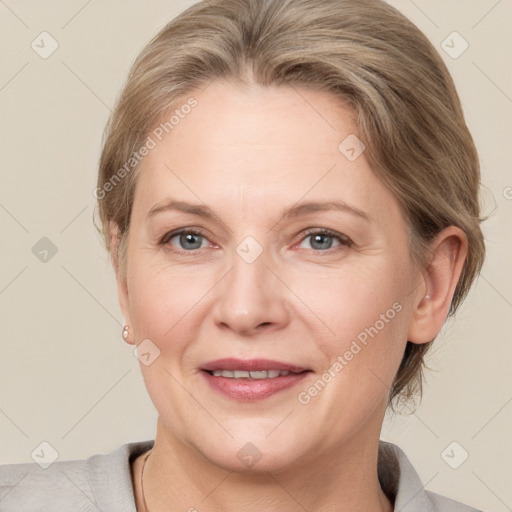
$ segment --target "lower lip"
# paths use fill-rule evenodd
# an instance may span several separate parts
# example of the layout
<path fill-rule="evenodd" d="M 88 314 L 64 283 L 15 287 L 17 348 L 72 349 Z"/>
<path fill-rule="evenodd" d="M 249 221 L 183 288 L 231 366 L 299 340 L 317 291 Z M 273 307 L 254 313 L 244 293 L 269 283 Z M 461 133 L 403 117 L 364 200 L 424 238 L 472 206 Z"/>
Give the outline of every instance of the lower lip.
<path fill-rule="evenodd" d="M 310 372 L 304 372 L 296 374 L 267 379 L 238 379 L 221 377 L 212 375 L 206 371 L 201 372 L 211 387 L 216 391 L 233 400 L 246 401 L 253 401 L 265 399 L 279 392 L 294 386 L 304 379 Z"/>

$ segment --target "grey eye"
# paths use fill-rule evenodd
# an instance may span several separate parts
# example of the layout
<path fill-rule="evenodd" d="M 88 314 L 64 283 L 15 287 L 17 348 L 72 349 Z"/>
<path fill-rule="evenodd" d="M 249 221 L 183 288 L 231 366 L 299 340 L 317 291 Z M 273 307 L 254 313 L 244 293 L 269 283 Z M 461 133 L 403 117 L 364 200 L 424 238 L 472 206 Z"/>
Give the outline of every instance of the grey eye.
<path fill-rule="evenodd" d="M 302 243 L 308 239 L 310 247 L 305 247 L 320 251 L 329 249 L 335 246 L 340 245 L 339 237 L 331 235 L 327 233 L 314 233 L 305 237 Z"/>
<path fill-rule="evenodd" d="M 203 244 L 208 241 L 200 234 L 192 232 L 183 232 L 173 236 L 169 239 L 169 243 L 176 246 L 176 243 L 172 241 L 177 239 L 178 248 L 186 250 L 193 250 L 198 249 L 205 246 Z"/>

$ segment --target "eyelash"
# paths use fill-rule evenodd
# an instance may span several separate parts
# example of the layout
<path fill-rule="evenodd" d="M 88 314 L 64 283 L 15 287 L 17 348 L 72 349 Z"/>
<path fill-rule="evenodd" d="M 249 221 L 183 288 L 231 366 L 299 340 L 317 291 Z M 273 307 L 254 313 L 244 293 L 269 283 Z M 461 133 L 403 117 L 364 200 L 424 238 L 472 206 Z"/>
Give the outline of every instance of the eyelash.
<path fill-rule="evenodd" d="M 203 233 L 201 231 L 189 228 L 183 228 L 178 230 L 167 233 L 160 241 L 159 245 L 164 246 L 170 246 L 169 241 L 173 238 L 179 235 L 184 234 L 191 234 L 203 237 L 203 238 L 207 239 L 207 236 Z M 177 249 L 173 247 L 172 250 L 179 253 L 194 254 L 201 249 L 187 250 L 183 250 Z"/>
<path fill-rule="evenodd" d="M 338 239 L 341 245 L 325 250 L 320 250 L 310 249 L 316 253 L 330 253 L 345 247 L 351 247 L 353 243 L 351 239 L 347 236 L 337 232 L 329 229 L 324 229 L 312 228 L 307 230 L 303 234 L 299 244 L 303 242 L 307 237 L 314 235 L 326 235 L 330 237 Z"/>
<path fill-rule="evenodd" d="M 329 229 L 310 228 L 303 233 L 302 237 L 298 243 L 294 244 L 294 247 L 301 244 L 307 237 L 314 235 L 325 235 L 329 237 L 336 238 L 341 243 L 338 246 L 324 250 L 307 249 L 316 253 L 330 253 L 343 248 L 350 247 L 354 244 L 351 239 L 345 235 Z M 183 234 L 191 234 L 203 237 L 204 239 L 208 240 L 207 236 L 199 230 L 188 228 L 183 228 L 168 233 L 160 240 L 159 245 L 166 247 L 169 247 L 169 241 L 176 236 Z M 196 254 L 202 248 L 189 250 L 178 249 L 174 247 L 169 250 L 182 254 Z"/>

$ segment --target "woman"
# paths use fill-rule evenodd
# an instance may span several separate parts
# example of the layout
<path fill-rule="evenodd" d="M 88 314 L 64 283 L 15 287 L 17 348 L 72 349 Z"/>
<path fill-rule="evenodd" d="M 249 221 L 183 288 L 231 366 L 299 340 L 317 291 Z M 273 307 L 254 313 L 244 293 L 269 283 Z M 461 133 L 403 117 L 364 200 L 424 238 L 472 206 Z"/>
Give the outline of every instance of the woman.
<path fill-rule="evenodd" d="M 393 8 L 378 0 L 210 0 L 198 3 L 167 25 L 138 56 L 107 128 L 96 191 L 103 232 L 117 277 L 120 304 L 125 320 L 122 338 L 136 347 L 148 392 L 159 414 L 155 441 L 125 445 L 110 455 L 97 455 L 86 461 L 58 462 L 46 470 L 31 472 L 26 483 L 2 502 L 5 510 L 98 510 L 110 511 L 217 510 L 469 511 L 474 509 L 424 490 L 416 473 L 399 447 L 378 441 L 386 408 L 420 393 L 424 356 L 448 316 L 456 311 L 482 265 L 484 254 L 478 207 L 479 168 L 477 154 L 452 81 L 440 57 L 419 30 Z M 13 486 L 27 468 L 19 465 L 4 468 L 4 487 Z"/>

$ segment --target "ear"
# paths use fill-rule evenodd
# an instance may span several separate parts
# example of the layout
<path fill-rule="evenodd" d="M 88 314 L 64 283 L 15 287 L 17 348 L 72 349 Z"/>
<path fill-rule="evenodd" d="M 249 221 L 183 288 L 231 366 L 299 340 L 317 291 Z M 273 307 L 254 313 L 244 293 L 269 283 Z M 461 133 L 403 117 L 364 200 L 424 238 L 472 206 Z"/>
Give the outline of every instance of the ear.
<path fill-rule="evenodd" d="M 109 225 L 110 241 L 110 254 L 116 277 L 118 293 L 118 299 L 121 311 L 125 320 L 125 325 L 131 326 L 128 289 L 127 287 L 126 272 L 120 261 L 119 247 L 121 238 L 118 225 L 111 221 Z M 132 331 L 130 328 L 128 337 L 125 341 L 130 344 L 135 344 L 133 337 Z"/>
<path fill-rule="evenodd" d="M 450 226 L 439 233 L 431 243 L 432 255 L 428 266 L 422 273 L 423 285 L 417 288 L 419 292 L 415 297 L 415 301 L 413 315 L 407 338 L 410 342 L 420 344 L 432 341 L 440 331 L 447 317 L 455 290 L 463 269 L 468 249 L 467 238 L 462 230 L 454 226 Z"/>

